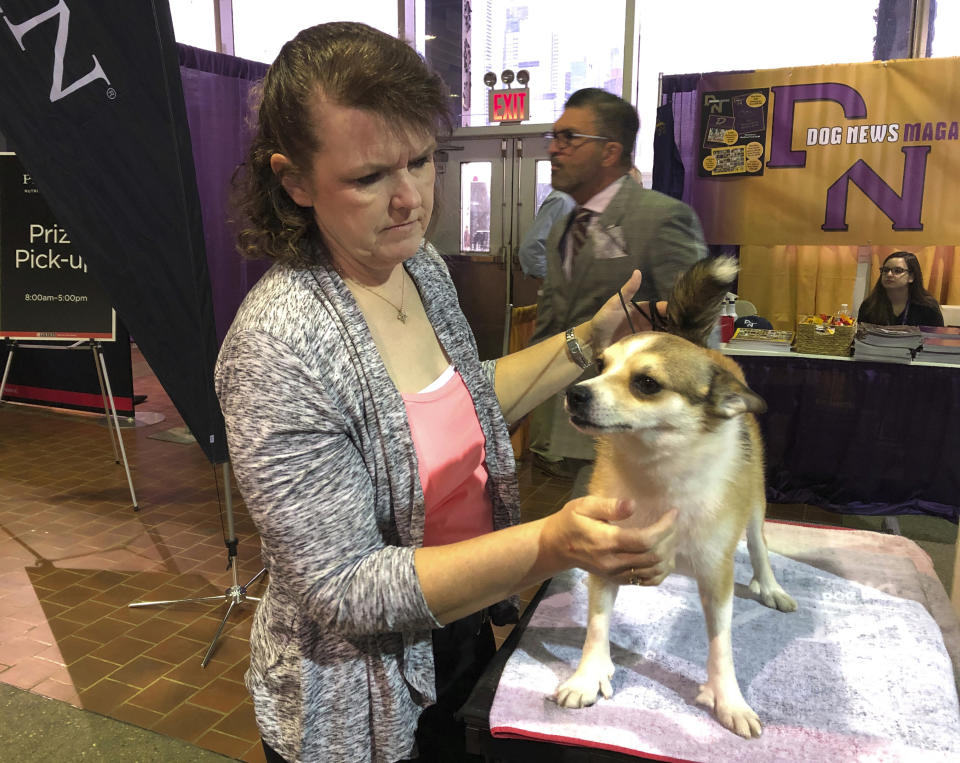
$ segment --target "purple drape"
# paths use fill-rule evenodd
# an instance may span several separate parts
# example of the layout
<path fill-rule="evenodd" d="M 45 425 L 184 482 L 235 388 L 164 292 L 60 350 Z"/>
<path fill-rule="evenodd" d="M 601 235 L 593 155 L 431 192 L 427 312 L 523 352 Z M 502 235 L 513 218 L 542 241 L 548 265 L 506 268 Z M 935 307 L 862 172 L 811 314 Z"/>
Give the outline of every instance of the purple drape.
<path fill-rule="evenodd" d="M 243 162 L 249 141 L 249 100 L 251 87 L 263 77 L 268 68 L 265 64 L 178 44 L 179 60 L 200 198 L 208 267 L 210 275 L 218 344 L 222 341 L 245 294 L 269 266 L 269 261 L 248 261 L 238 254 L 235 245 L 236 228 L 230 222 L 230 180 L 237 166 Z"/>
<path fill-rule="evenodd" d="M 674 140 L 676 149 L 683 166 L 683 173 L 685 180 L 682 196 L 683 201 L 690 204 L 692 196 L 692 178 L 696 177 L 697 150 L 699 122 L 699 116 L 697 87 L 702 77 L 701 73 L 663 76 L 661 84 L 661 103 L 657 106 L 668 105 L 672 107 Z M 655 146 L 654 163 L 676 161 L 675 155 L 671 157 L 664 156 L 663 152 L 667 147 Z M 654 189 L 666 191 L 654 184 Z"/>
<path fill-rule="evenodd" d="M 767 401 L 768 412 L 758 417 L 767 447 L 767 500 L 789 503 L 804 503 L 850 514 L 930 514 L 958 522 L 960 510 L 960 373 L 956 367 L 936 367 L 835 360 L 793 354 L 782 356 L 736 356 L 750 387 Z"/>

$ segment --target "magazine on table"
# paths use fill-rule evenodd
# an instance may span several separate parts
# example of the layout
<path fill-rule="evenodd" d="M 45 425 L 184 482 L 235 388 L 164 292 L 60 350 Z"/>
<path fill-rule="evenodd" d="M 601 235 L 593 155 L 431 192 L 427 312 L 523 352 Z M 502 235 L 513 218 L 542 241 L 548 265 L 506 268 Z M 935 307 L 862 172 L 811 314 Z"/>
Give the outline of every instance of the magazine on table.
<path fill-rule="evenodd" d="M 930 344 L 945 347 L 953 347 L 955 342 L 960 340 L 960 327 L 946 326 L 921 326 L 920 329 L 924 345 Z"/>
<path fill-rule="evenodd" d="M 923 342 L 923 350 L 926 351 L 941 353 L 960 353 L 960 336 L 954 337 L 942 336 L 938 335 L 936 336 L 924 337 Z"/>
<path fill-rule="evenodd" d="M 865 323 L 859 323 L 857 329 L 854 340 L 860 343 L 880 347 L 906 348 L 912 350 L 917 350 L 921 346 L 923 338 L 919 327 L 906 325 L 892 325 L 888 326 Z"/>
<path fill-rule="evenodd" d="M 926 331 L 927 328 L 935 329 L 952 328 L 950 327 L 924 327 L 922 349 L 916 354 L 918 360 L 942 363 L 960 364 L 960 330 L 952 331 Z"/>
<path fill-rule="evenodd" d="M 915 354 L 915 360 L 917 361 L 941 364 L 960 365 L 960 352 L 932 352 L 925 350 L 921 350 Z"/>
<path fill-rule="evenodd" d="M 861 361 L 904 363 L 911 363 L 916 351 L 910 348 L 893 345 L 880 345 L 867 343 L 855 337 L 854 342 L 854 360 Z"/>
<path fill-rule="evenodd" d="M 787 330 L 764 329 L 740 327 L 736 329 L 728 343 L 728 347 L 755 350 L 786 352 L 790 352 L 795 332 Z"/>

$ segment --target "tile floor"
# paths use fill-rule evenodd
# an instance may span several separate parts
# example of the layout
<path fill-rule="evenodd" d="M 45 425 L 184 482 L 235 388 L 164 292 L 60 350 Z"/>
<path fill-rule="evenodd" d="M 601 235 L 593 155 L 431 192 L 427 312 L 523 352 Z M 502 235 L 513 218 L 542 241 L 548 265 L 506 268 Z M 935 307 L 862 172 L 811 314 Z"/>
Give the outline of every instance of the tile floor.
<path fill-rule="evenodd" d="M 174 442 L 184 423 L 138 351 L 133 350 L 134 391 L 148 396 L 137 408 L 137 423 L 124 419 L 122 431 L 139 510 L 134 511 L 122 461 L 118 465 L 103 417 L 7 403 L 0 404 L 0 682 L 165 734 L 243 761 L 263 761 L 250 701 L 243 685 L 252 603 L 241 604 L 230 616 L 206 669 L 200 664 L 227 610 L 225 591 L 232 583 L 224 540 L 222 471 L 209 463 L 196 443 Z M 238 581 L 245 585 L 260 569 L 258 540 L 236 487 L 231 492 L 239 548 Z M 526 470 L 523 479 L 527 508 L 537 517 L 563 503 L 571 487 Z M 129 608 L 131 602 L 187 599 L 204 596 L 222 597 L 217 602 Z M 248 591 L 255 597 L 263 580 Z M 499 629 L 500 641 L 510 629 Z"/>
<path fill-rule="evenodd" d="M 103 417 L 0 403 L 0 681 L 170 736 L 239 760 L 264 760 L 243 680 L 252 603 L 242 604 L 232 613 L 206 669 L 200 663 L 226 611 L 225 591 L 232 583 L 224 544 L 222 476 L 195 444 L 170 441 L 184 424 L 138 351 L 134 350 L 134 391 L 148 397 L 137 408 L 137 422 L 128 421 L 122 431 L 140 511 L 133 510 L 124 468 L 116 462 Z M 525 520 L 555 511 L 568 497 L 571 484 L 544 476 L 524 462 L 519 470 Z M 236 533 L 239 540 L 238 580 L 244 584 L 260 570 L 257 537 L 236 488 L 232 492 Z M 837 517 L 808 507 L 774 506 L 769 513 L 774 517 L 841 524 Z M 130 602 L 202 597 L 221 596 L 216 602 L 130 608 Z M 497 629 L 501 642 L 510 629 Z M 262 580 L 250 588 L 256 597 Z"/>
<path fill-rule="evenodd" d="M 221 596 L 232 583 L 222 531 L 223 494 L 221 469 L 214 469 L 198 446 L 150 438 L 184 424 L 145 362 L 134 352 L 134 390 L 148 399 L 137 407 L 138 419 L 156 423 L 122 428 L 140 511 L 134 512 L 123 465 L 115 462 L 109 432 L 101 417 L 9 404 L 0 405 L 0 681 L 180 739 L 247 762 L 263 760 L 250 702 L 243 684 L 252 602 L 233 611 L 207 668 L 200 668 L 202 659 L 226 611 L 226 600 L 131 609 L 130 602 Z M 244 584 L 260 570 L 256 533 L 234 488 L 234 510 L 239 549 L 238 580 Z"/>

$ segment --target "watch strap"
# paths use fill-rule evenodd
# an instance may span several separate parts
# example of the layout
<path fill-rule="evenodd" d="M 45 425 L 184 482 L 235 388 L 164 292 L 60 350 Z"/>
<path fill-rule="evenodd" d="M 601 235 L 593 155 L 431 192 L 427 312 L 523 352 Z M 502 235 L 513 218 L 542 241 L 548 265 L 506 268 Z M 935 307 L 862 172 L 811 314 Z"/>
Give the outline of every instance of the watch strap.
<path fill-rule="evenodd" d="M 576 336 L 574 328 L 572 327 L 566 330 L 565 336 L 567 351 L 570 359 L 582 369 L 586 368 L 592 363 L 586 357 L 580 344 Z"/>

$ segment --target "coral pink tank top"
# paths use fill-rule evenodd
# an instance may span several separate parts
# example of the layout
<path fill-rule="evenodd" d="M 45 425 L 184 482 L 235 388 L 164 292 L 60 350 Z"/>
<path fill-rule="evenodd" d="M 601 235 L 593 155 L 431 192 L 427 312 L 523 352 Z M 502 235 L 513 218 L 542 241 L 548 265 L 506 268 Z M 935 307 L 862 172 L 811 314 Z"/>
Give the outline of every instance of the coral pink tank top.
<path fill-rule="evenodd" d="M 424 546 L 441 545 L 467 539 L 492 531 L 492 504 L 486 490 L 487 477 L 484 438 L 471 397 L 460 375 L 451 365 L 436 381 L 420 392 L 402 395 L 406 409 L 419 464 L 419 475 L 425 498 Z"/>

